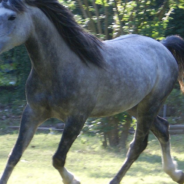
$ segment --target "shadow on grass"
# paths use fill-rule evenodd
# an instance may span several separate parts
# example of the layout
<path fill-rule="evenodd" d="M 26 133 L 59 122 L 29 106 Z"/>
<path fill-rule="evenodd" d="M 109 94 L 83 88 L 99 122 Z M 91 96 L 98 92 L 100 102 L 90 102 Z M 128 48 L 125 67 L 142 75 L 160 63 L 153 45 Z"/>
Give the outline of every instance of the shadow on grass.
<path fill-rule="evenodd" d="M 90 178 L 96 178 L 94 179 L 99 178 L 109 178 L 110 179 L 114 177 L 114 173 L 110 172 L 103 172 L 99 171 L 101 172 L 97 171 L 93 171 L 88 174 Z"/>
<path fill-rule="evenodd" d="M 0 163 L 1 163 L 8 159 L 8 155 L 6 154 L 2 154 L 1 152 L 0 159 Z"/>

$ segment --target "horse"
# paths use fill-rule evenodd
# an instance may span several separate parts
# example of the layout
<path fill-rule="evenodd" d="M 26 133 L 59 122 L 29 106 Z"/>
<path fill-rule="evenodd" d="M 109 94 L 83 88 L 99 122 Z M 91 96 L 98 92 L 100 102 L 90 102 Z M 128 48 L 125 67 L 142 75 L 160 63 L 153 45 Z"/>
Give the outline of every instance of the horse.
<path fill-rule="evenodd" d="M 134 137 L 122 167 L 110 182 L 110 184 L 116 184 L 120 183 L 125 174 L 133 163 L 147 146 L 149 131 L 151 130 L 159 140 L 162 151 L 162 162 L 164 171 L 176 182 L 180 184 L 184 184 L 184 173 L 176 168 L 175 163 L 171 156 L 169 135 L 168 128 L 168 122 L 157 115 L 160 108 L 171 91 L 178 78 L 182 91 L 184 91 L 183 75 L 184 71 L 184 40 L 178 36 L 170 36 L 160 42 L 148 37 L 133 34 L 122 36 L 112 40 L 106 41 L 102 41 L 82 29 L 76 22 L 71 12 L 56 0 L 0 0 L 0 54 L 12 48 L 24 43 L 30 57 L 32 66 L 31 71 L 26 84 L 26 92 L 27 104 L 23 112 L 21 122 L 18 138 L 12 151 L 8 159 L 6 167 L 0 180 L 0 184 L 6 184 L 15 166 L 18 162 L 33 137 L 38 126 L 48 119 L 53 117 L 61 120 L 66 123 L 59 146 L 53 157 L 53 165 L 58 171 L 62 179 L 64 184 L 80 184 L 76 177 L 65 168 L 65 163 L 68 151 L 79 134 L 85 122 L 88 117 L 99 117 L 110 116 L 125 111 L 133 115 L 137 118 L 137 125 Z"/>

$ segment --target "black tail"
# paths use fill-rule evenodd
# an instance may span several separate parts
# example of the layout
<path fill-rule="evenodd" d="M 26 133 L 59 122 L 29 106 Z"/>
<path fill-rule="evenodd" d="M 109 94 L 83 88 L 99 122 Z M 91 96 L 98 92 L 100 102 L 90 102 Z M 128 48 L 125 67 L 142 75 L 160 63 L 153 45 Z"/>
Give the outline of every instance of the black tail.
<path fill-rule="evenodd" d="M 181 90 L 184 94 L 184 80 L 183 82 L 184 76 L 184 41 L 181 37 L 177 36 L 168 36 L 170 37 L 166 37 L 166 39 L 162 40 L 161 43 L 172 53 L 176 60 L 178 64 L 179 70 L 178 80 L 180 85 Z"/>

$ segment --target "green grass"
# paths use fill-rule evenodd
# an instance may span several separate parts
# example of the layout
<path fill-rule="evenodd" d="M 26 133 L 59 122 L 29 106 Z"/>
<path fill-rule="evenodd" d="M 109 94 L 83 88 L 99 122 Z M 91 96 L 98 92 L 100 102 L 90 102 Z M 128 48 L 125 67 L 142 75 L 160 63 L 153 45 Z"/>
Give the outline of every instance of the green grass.
<path fill-rule="evenodd" d="M 98 137 L 88 137 L 84 135 L 80 135 L 74 144 L 68 155 L 66 166 L 66 168 L 75 174 L 80 180 L 82 184 L 107 184 L 118 171 L 122 165 L 125 157 L 125 155 L 112 149 L 103 149 L 100 144 Z M 55 135 L 49 134 L 36 134 L 33 140 L 13 172 L 8 183 L 9 184 L 51 184 L 62 183 L 59 174 L 52 166 L 52 156 L 57 148 L 60 137 L 59 133 Z M 161 153 L 159 145 L 156 139 L 151 134 L 148 147 L 135 163 L 132 166 L 122 181 L 121 184 L 175 184 L 162 170 L 161 163 Z M 2 172 L 5 166 L 7 157 L 14 144 L 18 134 L 8 134 L 6 135 L 0 136 L 0 173 Z M 182 136 L 172 136 L 172 152 L 175 159 L 178 163 L 180 169 L 184 168 L 184 137 Z"/>

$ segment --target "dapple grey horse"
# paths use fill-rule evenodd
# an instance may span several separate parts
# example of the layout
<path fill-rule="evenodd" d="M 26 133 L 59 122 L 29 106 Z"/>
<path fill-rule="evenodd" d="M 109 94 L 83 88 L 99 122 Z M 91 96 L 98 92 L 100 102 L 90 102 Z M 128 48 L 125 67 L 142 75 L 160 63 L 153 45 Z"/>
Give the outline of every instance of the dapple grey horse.
<path fill-rule="evenodd" d="M 32 63 L 32 68 L 26 84 L 26 89 L 27 105 L 24 110 L 22 117 L 19 135 L 18 139 L 11 153 L 4 171 L 0 180 L 0 184 L 6 184 L 15 166 L 30 142 L 38 126 L 47 119 L 54 117 L 66 122 L 66 125 L 60 143 L 56 152 L 53 157 L 53 165 L 59 172 L 65 184 L 79 184 L 80 182 L 64 167 L 67 154 L 72 144 L 80 132 L 85 122 L 88 117 L 100 117 L 113 115 L 128 110 L 129 113 L 137 117 L 137 126 L 135 135 L 128 152 L 127 157 L 122 167 L 118 173 L 109 184 L 118 184 L 132 164 L 146 147 L 148 139 L 149 130 L 152 130 L 160 142 L 162 150 L 163 169 L 175 182 L 184 183 L 184 175 L 182 171 L 177 170 L 170 153 L 170 145 L 167 121 L 157 116 L 158 111 L 166 98 L 171 91 L 178 77 L 182 90 L 183 86 L 182 80 L 183 76 L 184 58 L 184 42 L 179 36 L 172 36 L 165 39 L 161 43 L 150 38 L 137 35 L 129 35 L 120 37 L 113 40 L 102 42 L 90 34 L 85 32 L 75 21 L 72 14 L 62 5 L 56 0 L 0 0 L 0 53 L 1 53 L 21 44 L 25 44 Z"/>

